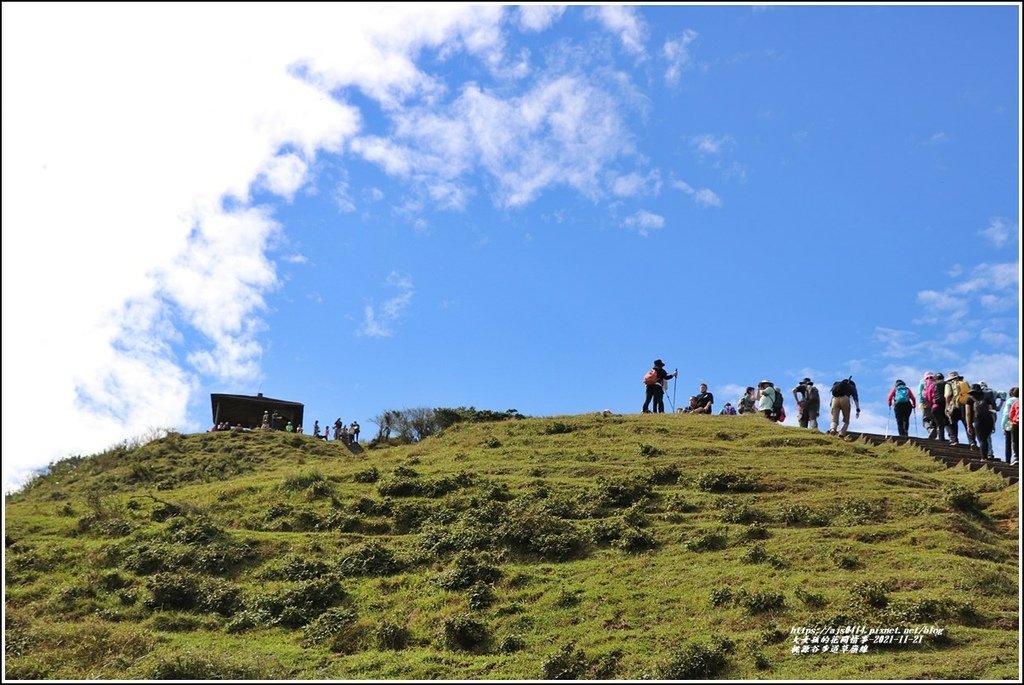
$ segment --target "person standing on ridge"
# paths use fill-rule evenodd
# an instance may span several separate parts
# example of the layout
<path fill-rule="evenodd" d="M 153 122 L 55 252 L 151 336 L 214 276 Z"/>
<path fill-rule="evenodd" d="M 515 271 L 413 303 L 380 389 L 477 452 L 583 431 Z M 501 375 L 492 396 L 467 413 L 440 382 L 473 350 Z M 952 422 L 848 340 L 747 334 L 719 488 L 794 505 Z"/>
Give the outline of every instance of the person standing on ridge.
<path fill-rule="evenodd" d="M 899 436 L 906 437 L 909 435 L 909 420 L 916 405 L 917 401 L 911 389 L 907 386 L 903 380 L 898 379 L 887 397 L 888 406 L 894 411 Z"/>
<path fill-rule="evenodd" d="M 835 382 L 832 387 L 831 416 L 831 422 L 829 434 L 846 437 L 851 417 L 851 397 L 856 409 L 856 418 L 860 417 L 861 410 L 856 386 L 851 377 Z M 842 425 L 838 422 L 842 414 Z"/>
<path fill-rule="evenodd" d="M 820 412 L 820 395 L 813 382 L 809 377 L 805 377 L 792 391 L 798 407 L 798 420 L 800 428 L 807 428 L 818 430 L 817 420 Z"/>
<path fill-rule="evenodd" d="M 755 395 L 755 388 L 751 386 L 748 386 L 745 391 L 744 395 L 738 400 L 738 414 L 757 413 L 756 403 L 757 405 L 757 399 Z"/>
<path fill-rule="evenodd" d="M 664 394 L 668 380 L 678 376 L 678 370 L 670 374 L 665 371 L 662 359 L 657 359 L 653 362 L 653 366 L 642 379 L 646 387 L 645 401 L 641 413 L 651 413 L 650 407 L 653 401 L 653 413 L 664 413 Z"/>

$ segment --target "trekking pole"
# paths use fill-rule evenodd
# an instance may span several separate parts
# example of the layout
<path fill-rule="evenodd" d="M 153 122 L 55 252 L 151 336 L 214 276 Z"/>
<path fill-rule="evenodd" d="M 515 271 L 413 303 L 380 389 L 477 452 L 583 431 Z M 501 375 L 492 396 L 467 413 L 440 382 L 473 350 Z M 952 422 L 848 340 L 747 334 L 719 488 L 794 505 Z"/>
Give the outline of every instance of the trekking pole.
<path fill-rule="evenodd" d="M 890 405 L 889 410 L 887 417 L 887 422 L 885 432 L 885 437 L 888 438 L 889 436 L 889 428 L 890 422 L 892 415 L 892 408 Z"/>
<path fill-rule="evenodd" d="M 673 414 L 675 411 L 675 407 L 676 391 L 678 383 L 678 368 L 674 369 L 673 382 L 673 387 L 672 404 Z"/>

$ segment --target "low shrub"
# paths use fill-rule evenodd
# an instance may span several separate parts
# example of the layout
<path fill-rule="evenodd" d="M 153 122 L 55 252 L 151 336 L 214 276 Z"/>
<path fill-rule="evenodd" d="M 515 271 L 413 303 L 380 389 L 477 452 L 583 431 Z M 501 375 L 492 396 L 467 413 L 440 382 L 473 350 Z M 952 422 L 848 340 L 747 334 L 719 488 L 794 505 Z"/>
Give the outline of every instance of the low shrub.
<path fill-rule="evenodd" d="M 705 680 L 716 678 L 726 669 L 728 663 L 725 651 L 717 646 L 699 643 L 689 643 L 671 653 L 667 661 L 659 667 L 657 675 L 658 679 L 669 680 Z"/>
<path fill-rule="evenodd" d="M 441 628 L 443 647 L 450 650 L 483 651 L 491 637 L 487 625 L 468 614 L 460 614 L 443 619 Z"/>

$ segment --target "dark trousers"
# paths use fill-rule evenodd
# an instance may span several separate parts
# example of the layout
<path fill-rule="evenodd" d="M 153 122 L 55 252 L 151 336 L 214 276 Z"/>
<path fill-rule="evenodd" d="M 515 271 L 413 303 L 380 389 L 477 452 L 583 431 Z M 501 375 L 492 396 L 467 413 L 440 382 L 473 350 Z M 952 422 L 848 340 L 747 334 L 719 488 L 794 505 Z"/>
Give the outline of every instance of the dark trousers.
<path fill-rule="evenodd" d="M 943 407 L 933 407 L 932 414 L 932 420 L 933 424 L 928 437 L 931 439 L 937 439 L 942 441 L 946 441 L 945 432 L 946 428 L 949 422 Z"/>
<path fill-rule="evenodd" d="M 647 385 L 645 400 L 642 411 L 647 414 L 650 411 L 649 406 L 653 403 L 653 413 L 664 413 L 664 388 L 658 383 Z"/>
<path fill-rule="evenodd" d="M 977 441 L 982 458 L 989 458 L 989 452 L 991 449 L 991 437 L 994 431 L 994 426 L 989 423 L 983 423 L 975 422 L 974 427 L 974 437 Z"/>
<path fill-rule="evenodd" d="M 1007 464 L 1014 460 L 1019 460 L 1019 423 L 1009 431 L 1004 431 L 1005 445 L 1005 458 Z"/>
<path fill-rule="evenodd" d="M 913 410 L 910 402 L 896 403 L 893 407 L 899 436 L 905 437 L 909 435 L 909 420 Z"/>

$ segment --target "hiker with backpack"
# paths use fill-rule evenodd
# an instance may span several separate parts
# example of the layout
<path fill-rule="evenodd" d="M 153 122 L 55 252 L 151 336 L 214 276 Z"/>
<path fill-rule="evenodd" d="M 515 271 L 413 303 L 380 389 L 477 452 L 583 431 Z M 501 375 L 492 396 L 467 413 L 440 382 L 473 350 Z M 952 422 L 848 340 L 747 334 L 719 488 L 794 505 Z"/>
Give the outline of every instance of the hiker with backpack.
<path fill-rule="evenodd" d="M 1008 464 L 1019 461 L 1019 387 L 1014 386 L 1009 391 L 1007 400 L 1003 408 L 1003 417 L 1001 425 L 1004 434 L 1005 444 L 1005 462 Z"/>
<path fill-rule="evenodd" d="M 919 399 L 919 407 L 921 411 L 921 422 L 926 435 L 931 438 L 935 430 L 931 401 L 927 398 L 931 397 L 929 391 L 934 384 L 935 372 L 927 371 L 922 378 L 919 384 L 917 396 Z"/>
<path fill-rule="evenodd" d="M 1007 393 L 995 390 L 987 385 L 986 381 L 980 381 L 979 384 L 989 401 L 991 406 L 991 411 L 993 415 L 994 423 L 998 423 L 998 415 L 1003 406 L 1007 398 Z M 989 446 L 989 457 L 995 460 L 994 453 L 994 439 Z"/>
<path fill-rule="evenodd" d="M 850 421 L 851 409 L 851 398 L 856 408 L 856 418 L 859 418 L 861 411 L 856 385 L 851 376 L 846 379 L 834 382 L 831 391 L 832 396 L 831 405 L 831 422 L 828 434 L 846 437 Z M 840 414 L 842 418 L 842 423 L 840 428 Z"/>
<path fill-rule="evenodd" d="M 758 385 L 759 397 L 757 405 L 757 410 L 769 420 L 774 422 L 780 420 L 781 398 L 781 392 L 774 385 L 771 381 L 763 380 Z"/>
<path fill-rule="evenodd" d="M 756 404 L 757 404 L 757 400 L 754 387 L 748 386 L 745 390 L 745 394 L 737 401 L 738 408 L 737 410 L 739 414 L 753 413 L 757 411 Z"/>
<path fill-rule="evenodd" d="M 660 359 L 656 359 L 653 363 L 653 367 L 645 374 L 643 381 L 646 387 L 645 401 L 641 413 L 651 413 L 650 407 L 653 401 L 653 413 L 664 413 L 664 394 L 668 380 L 678 376 L 678 369 L 670 374 L 664 370 L 664 362 Z"/>
<path fill-rule="evenodd" d="M 792 391 L 795 400 L 798 408 L 798 420 L 800 428 L 810 428 L 814 430 L 819 430 L 817 421 L 820 411 L 820 394 L 810 377 L 805 377 Z"/>
<path fill-rule="evenodd" d="M 949 422 L 948 432 L 951 446 L 958 446 L 958 430 L 960 423 L 964 425 L 966 442 L 971 450 L 975 449 L 975 441 L 972 423 L 973 419 L 972 407 L 969 394 L 970 387 L 957 371 L 951 371 L 946 379 L 944 391 L 945 407 L 945 412 Z"/>
<path fill-rule="evenodd" d="M 889 394 L 887 400 L 888 405 L 895 415 L 898 432 L 899 436 L 906 437 L 909 435 L 909 420 L 917 403 L 917 401 L 911 389 L 907 386 L 903 380 L 898 379 Z"/>
<path fill-rule="evenodd" d="M 995 429 L 995 422 L 992 403 L 989 394 L 977 383 L 970 386 L 968 394 L 972 409 L 971 414 L 973 418 L 973 433 L 978 444 L 982 458 L 990 460 L 991 437 Z"/>
<path fill-rule="evenodd" d="M 931 439 L 946 441 L 945 430 L 948 423 L 946 412 L 945 390 L 946 382 L 944 376 L 941 372 L 936 372 L 931 384 L 925 392 L 925 399 L 931 405 L 932 429 L 927 436 Z"/>

